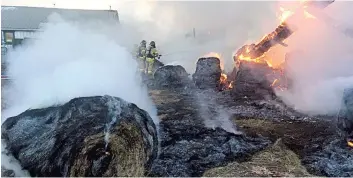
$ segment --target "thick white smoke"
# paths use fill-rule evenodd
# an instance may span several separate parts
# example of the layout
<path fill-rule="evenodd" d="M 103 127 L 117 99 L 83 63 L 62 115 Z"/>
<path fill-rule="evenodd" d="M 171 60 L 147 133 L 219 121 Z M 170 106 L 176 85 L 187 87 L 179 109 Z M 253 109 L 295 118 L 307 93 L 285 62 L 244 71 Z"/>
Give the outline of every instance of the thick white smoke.
<path fill-rule="evenodd" d="M 132 15 L 128 13 L 134 19 L 138 18 L 140 22 L 144 22 L 142 36 L 148 40 L 155 40 L 162 53 L 162 61 L 166 63 L 181 64 L 190 73 L 195 72 L 195 63 L 198 58 L 210 52 L 219 52 L 224 58 L 225 70 L 230 71 L 233 67 L 231 56 L 233 51 L 248 43 L 257 42 L 266 34 L 275 29 L 279 23 L 278 16 L 281 12 L 280 7 L 289 10 L 298 5 L 299 1 L 283 2 L 226 1 L 189 2 L 181 1 L 176 2 L 164 1 L 151 1 L 130 3 L 130 7 L 138 3 L 141 10 L 134 11 Z M 284 53 L 295 50 L 303 50 L 305 55 L 298 55 L 290 64 L 290 72 L 294 82 L 294 88 L 291 92 L 279 93 L 283 97 L 287 104 L 293 105 L 298 110 L 312 114 L 334 114 L 339 108 L 342 93 L 343 89 L 352 85 L 352 77 L 353 73 L 351 69 L 352 63 L 351 56 L 352 46 L 352 39 L 333 27 L 322 21 L 322 15 L 312 13 L 317 19 L 296 19 L 290 23 L 299 29 L 285 41 L 290 47 L 277 46 L 269 52 L 276 57 L 271 59 L 277 64 L 284 61 Z M 335 20 L 342 26 L 353 29 L 353 25 L 350 16 L 353 3 L 348 1 L 337 1 L 320 11 Z M 195 28 L 195 38 L 193 38 L 193 28 Z"/>
<path fill-rule="evenodd" d="M 43 27 L 37 35 L 35 40 L 10 52 L 8 58 L 8 75 L 12 77 L 11 85 L 6 86 L 6 95 L 7 107 L 2 116 L 2 123 L 7 118 L 18 114 L 30 108 L 40 108 L 58 104 L 62 104 L 76 97 L 107 95 L 116 96 L 128 101 L 134 103 L 139 107 L 147 111 L 158 126 L 159 121 L 155 106 L 148 96 L 147 89 L 142 85 L 140 76 L 137 72 L 137 64 L 128 49 L 118 44 L 130 44 L 123 41 L 128 39 L 127 34 L 117 34 L 117 32 L 126 32 L 113 25 L 109 25 L 98 22 L 92 22 L 83 24 L 64 21 L 57 14 L 50 17 L 51 21 Z M 16 171 L 17 176 L 24 175 L 24 172 L 18 172 L 19 168 L 14 159 L 2 153 L 3 166 Z"/>
<path fill-rule="evenodd" d="M 62 104 L 75 97 L 102 95 L 110 95 L 120 97 L 135 104 L 149 112 L 157 124 L 156 110 L 152 102 L 148 97 L 147 90 L 142 85 L 138 73 L 136 72 L 137 64 L 127 49 L 119 45 L 110 34 L 100 33 L 103 28 L 88 28 L 77 23 L 66 22 L 56 18 L 55 23 L 48 23 L 34 41 L 29 44 L 19 48 L 9 54 L 8 62 L 9 60 L 8 73 L 13 79 L 8 98 L 10 106 L 8 110 L 7 116 L 18 114 L 29 108 L 37 108 L 49 106 L 55 104 Z"/>
<path fill-rule="evenodd" d="M 312 19 L 304 18 L 296 19 L 290 23 L 299 29 L 285 42 L 289 45 L 288 51 L 300 50 L 302 53 L 296 53 L 295 56 L 288 61 L 287 68 L 289 75 L 293 80 L 293 89 L 287 92 L 279 93 L 288 104 L 292 105 L 298 110 L 312 114 L 336 114 L 340 107 L 344 88 L 353 87 L 353 69 L 352 71 L 353 62 L 352 58 L 353 54 L 352 48 L 353 44 L 353 36 L 350 37 L 343 33 L 343 29 L 349 28 L 353 29 L 353 25 L 352 21 L 347 21 L 348 16 L 345 16 L 353 6 L 353 2 L 345 2 L 339 1 L 332 4 L 324 10 L 310 11 L 316 18 Z M 328 17 L 334 19 L 328 21 Z"/>
<path fill-rule="evenodd" d="M 196 63 L 198 58 L 210 52 L 220 53 L 225 59 L 225 70 L 231 71 L 233 67 L 232 53 L 248 41 L 254 41 L 260 39 L 264 34 L 269 32 L 277 25 L 278 21 L 276 18 L 276 2 L 246 1 L 144 1 L 132 1 L 122 6 L 120 13 L 124 24 L 130 24 L 138 29 L 140 33 L 140 38 L 149 41 L 154 39 L 162 55 L 161 61 L 167 64 L 180 64 L 186 69 L 188 73 L 194 73 Z M 135 9 L 132 11 L 124 11 L 125 7 L 127 9 Z M 195 38 L 193 35 L 193 29 L 195 29 Z"/>

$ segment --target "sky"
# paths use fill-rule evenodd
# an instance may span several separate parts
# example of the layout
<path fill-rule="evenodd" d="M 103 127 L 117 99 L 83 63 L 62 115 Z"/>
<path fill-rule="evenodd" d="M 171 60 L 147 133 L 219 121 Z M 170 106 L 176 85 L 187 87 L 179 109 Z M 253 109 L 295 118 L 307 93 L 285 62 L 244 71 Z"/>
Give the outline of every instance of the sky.
<path fill-rule="evenodd" d="M 69 8 L 90 9 L 109 9 L 110 4 L 111 5 L 113 9 L 117 9 L 121 4 L 128 3 L 133 3 L 136 1 L 132 1 L 128 2 L 125 0 L 98 0 L 100 1 L 94 0 L 2 0 L 2 5 L 15 5 L 30 6 L 49 7 L 53 7 L 55 2 L 55 6 L 61 8 Z"/>
<path fill-rule="evenodd" d="M 2 0 L 2 5 L 15 6 L 25 6 L 48 7 L 54 7 L 55 3 L 55 7 L 59 8 L 82 9 L 103 9 L 107 10 L 110 9 L 119 10 L 119 14 L 128 14 L 132 12 L 133 7 L 140 7 L 144 4 L 143 0 L 138 1 L 132 0 Z M 139 12 L 143 13 L 145 13 L 140 11 L 145 11 L 142 7 L 139 11 Z"/>

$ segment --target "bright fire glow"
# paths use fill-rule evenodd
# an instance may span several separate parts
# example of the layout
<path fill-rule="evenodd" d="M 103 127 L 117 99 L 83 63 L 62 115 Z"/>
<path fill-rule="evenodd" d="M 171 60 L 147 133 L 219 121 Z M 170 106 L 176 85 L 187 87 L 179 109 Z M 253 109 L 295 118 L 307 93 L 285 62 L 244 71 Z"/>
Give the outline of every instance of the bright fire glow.
<path fill-rule="evenodd" d="M 205 58 L 214 57 L 220 59 L 221 57 L 221 55 L 215 52 L 211 52 L 203 56 Z"/>
<path fill-rule="evenodd" d="M 286 10 L 282 7 L 280 7 L 281 14 L 280 17 L 280 21 L 281 23 L 285 22 L 286 18 L 287 19 L 295 13 L 289 10 Z"/>
<path fill-rule="evenodd" d="M 240 61 L 236 61 L 236 65 L 237 64 L 241 61 L 246 61 L 260 63 L 267 63 L 268 66 L 274 68 L 280 67 L 275 61 L 278 61 L 275 56 L 269 57 L 272 55 L 268 55 L 271 50 L 267 51 L 266 53 L 262 54 L 262 56 L 254 58 L 252 53 L 252 49 L 255 45 L 253 44 L 251 45 L 245 46 L 245 48 L 238 54 L 234 57 Z M 290 17 L 295 14 L 301 15 L 300 14 L 306 18 L 316 19 L 317 18 L 306 10 L 307 6 L 303 6 L 306 1 L 308 0 L 301 0 L 300 3 L 299 7 L 296 5 L 284 8 L 285 7 L 279 7 L 279 11 L 280 13 L 278 16 L 281 22 L 281 25 Z M 278 34 L 274 33 L 269 33 L 271 34 L 264 35 L 264 37 L 259 41 L 262 41 L 268 38 L 268 39 L 272 39 L 274 36 Z M 273 62 L 272 58 L 275 57 L 274 60 Z"/>
<path fill-rule="evenodd" d="M 353 149 L 353 140 L 348 140 L 350 141 L 347 141 L 348 146 L 352 147 Z"/>
<path fill-rule="evenodd" d="M 316 17 L 311 14 L 307 11 L 304 11 L 304 14 L 306 18 L 316 19 Z"/>
<path fill-rule="evenodd" d="M 215 52 L 211 52 L 201 57 L 206 58 L 210 58 L 211 57 L 218 58 L 220 61 L 220 66 L 222 71 L 224 68 L 224 66 L 223 59 L 222 59 L 220 54 Z"/>
<path fill-rule="evenodd" d="M 227 75 L 223 73 L 222 72 L 220 79 L 220 83 L 224 91 L 224 89 L 232 89 L 233 87 L 233 81 L 230 81 L 230 83 L 227 79 Z"/>
<path fill-rule="evenodd" d="M 231 81 L 228 86 L 229 89 L 232 89 L 233 87 L 233 81 Z"/>
<path fill-rule="evenodd" d="M 257 58 L 253 58 L 245 56 L 242 53 L 239 57 L 238 55 L 238 59 L 240 60 L 252 62 L 259 63 L 265 63 L 270 67 L 272 67 L 272 63 L 270 61 L 263 59 L 265 58 L 265 54 L 264 54 L 261 56 Z M 247 48 L 246 50 L 248 50 Z"/>
<path fill-rule="evenodd" d="M 278 81 L 278 79 L 275 79 L 271 85 L 272 88 Z"/>
<path fill-rule="evenodd" d="M 222 73 L 220 78 L 220 82 L 223 83 L 225 83 L 227 80 L 227 75 Z"/>

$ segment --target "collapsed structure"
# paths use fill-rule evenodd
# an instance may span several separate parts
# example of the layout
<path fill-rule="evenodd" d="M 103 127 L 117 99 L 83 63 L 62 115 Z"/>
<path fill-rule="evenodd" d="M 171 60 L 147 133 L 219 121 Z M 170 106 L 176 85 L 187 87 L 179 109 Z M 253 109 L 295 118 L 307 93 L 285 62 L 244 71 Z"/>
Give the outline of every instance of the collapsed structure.
<path fill-rule="evenodd" d="M 264 62 L 266 61 L 261 61 L 265 54 L 267 52 L 273 47 L 278 44 L 280 44 L 284 46 L 286 46 L 287 45 L 282 42 L 294 33 L 297 29 L 297 27 L 293 27 L 293 25 L 290 26 L 288 22 L 287 23 L 288 19 L 283 19 L 283 21 L 275 30 L 264 37 L 261 41 L 256 44 L 246 45 L 239 49 L 234 56 L 235 63 L 239 60 L 244 60 L 256 62 Z M 303 5 L 303 8 L 309 7 L 307 5 L 323 9 L 335 1 L 322 1 L 325 3 L 315 2 L 310 2 L 309 4 L 305 5 Z M 289 17 L 284 17 L 287 18 Z"/>

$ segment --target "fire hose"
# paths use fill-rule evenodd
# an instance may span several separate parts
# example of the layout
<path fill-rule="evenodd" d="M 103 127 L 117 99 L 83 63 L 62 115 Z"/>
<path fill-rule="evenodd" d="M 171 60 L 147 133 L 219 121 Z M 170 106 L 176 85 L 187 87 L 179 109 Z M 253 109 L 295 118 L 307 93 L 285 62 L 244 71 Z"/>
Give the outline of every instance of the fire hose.
<path fill-rule="evenodd" d="M 164 56 L 168 56 L 178 54 L 192 52 L 196 52 L 193 50 L 184 50 L 180 51 L 177 51 L 164 54 L 162 55 Z"/>

